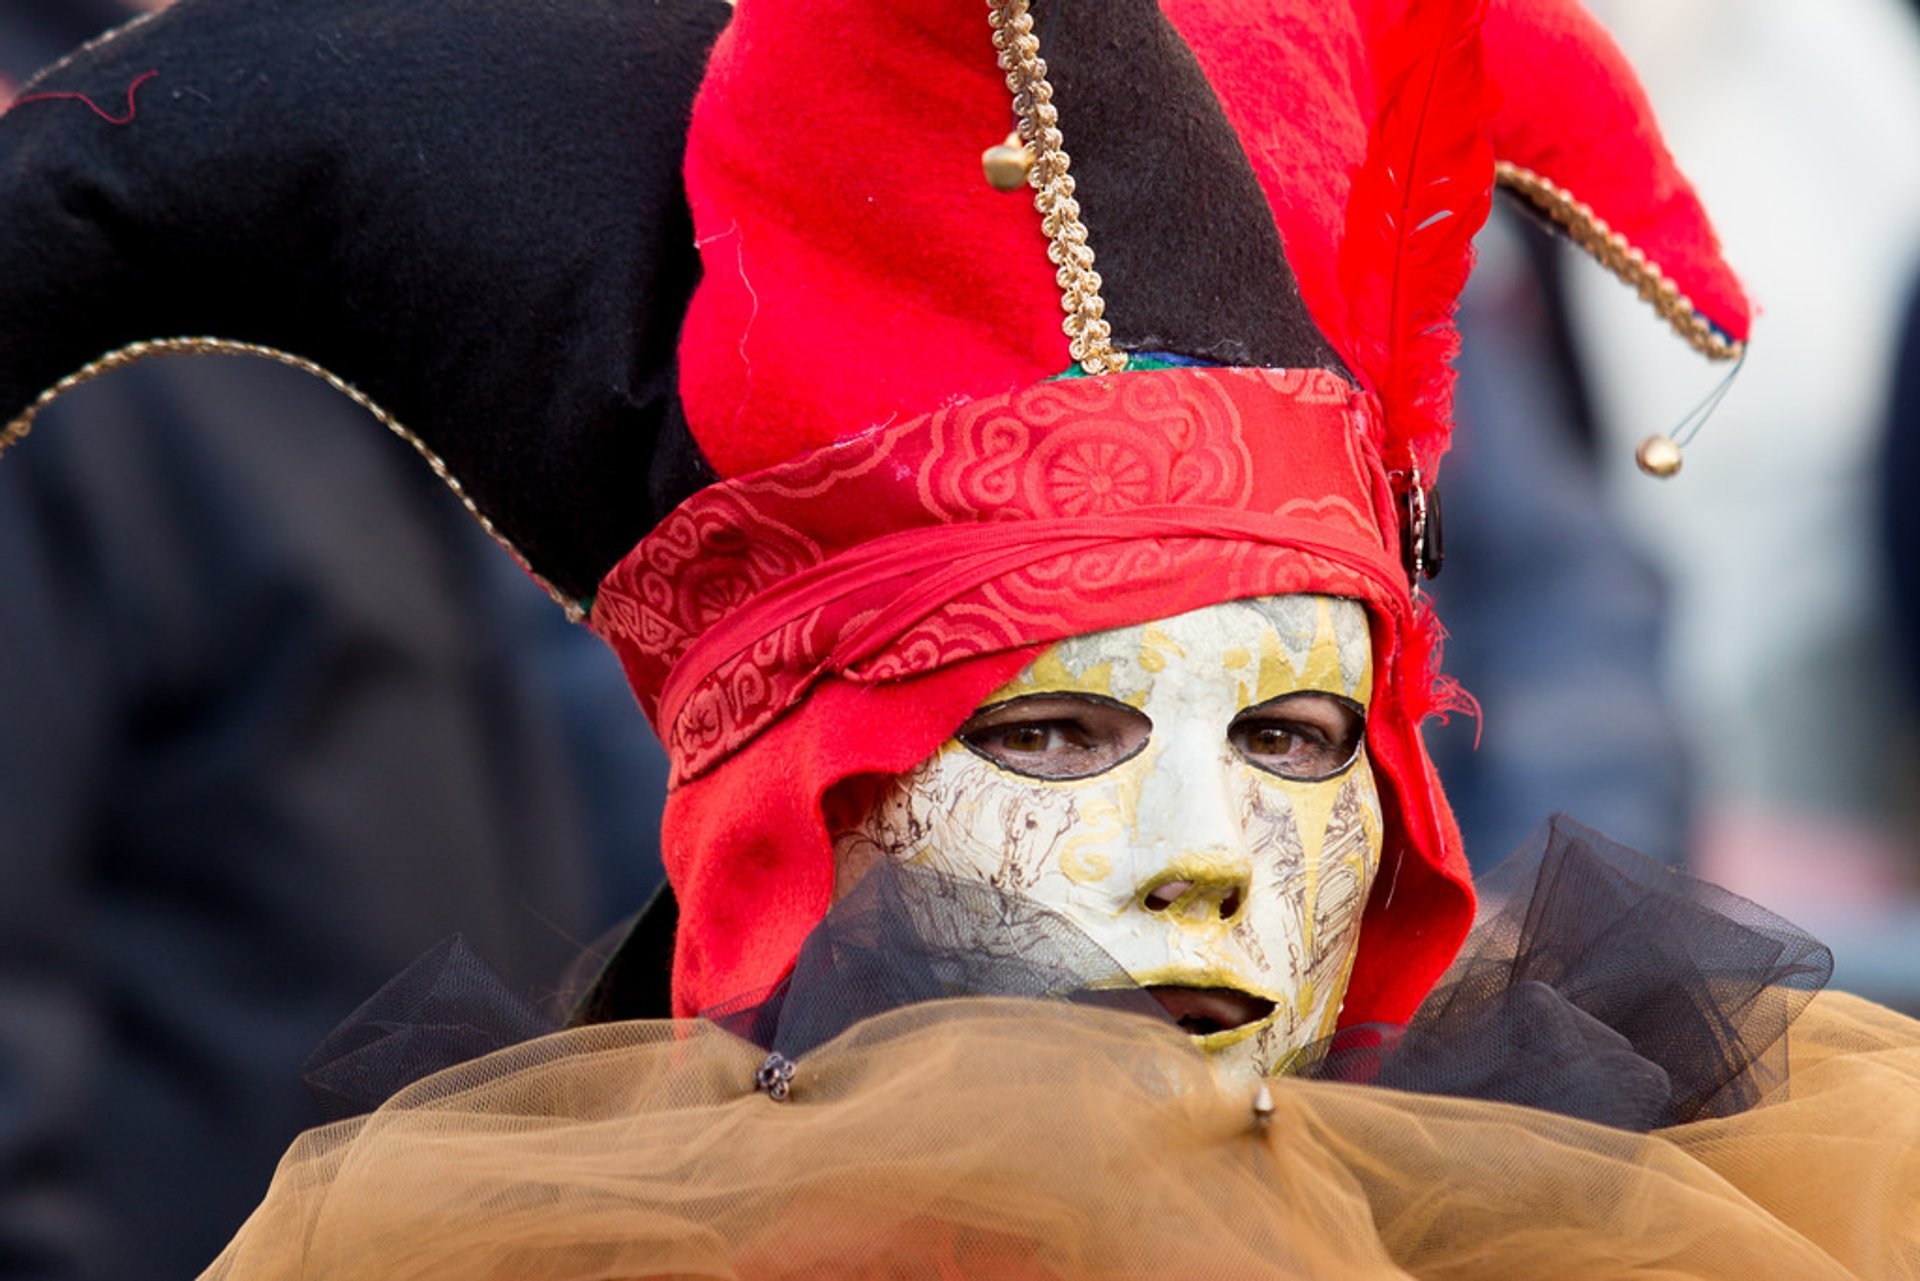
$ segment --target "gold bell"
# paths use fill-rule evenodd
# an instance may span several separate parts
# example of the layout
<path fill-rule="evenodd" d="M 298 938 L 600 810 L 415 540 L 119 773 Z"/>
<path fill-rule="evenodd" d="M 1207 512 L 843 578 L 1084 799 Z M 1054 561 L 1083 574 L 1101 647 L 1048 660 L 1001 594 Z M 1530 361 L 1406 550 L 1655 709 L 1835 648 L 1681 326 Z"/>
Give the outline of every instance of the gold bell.
<path fill-rule="evenodd" d="M 1642 441 L 1635 451 L 1636 464 L 1644 473 L 1657 478 L 1670 478 L 1681 470 L 1683 459 L 1680 447 L 1671 437 L 1664 435 L 1652 435 Z"/>
<path fill-rule="evenodd" d="M 1016 191 L 1027 185 L 1029 174 L 1033 166 L 1033 156 L 1016 132 L 1010 133 L 1003 142 L 988 148 L 982 153 L 983 170 L 988 183 L 997 190 L 1007 192 Z"/>

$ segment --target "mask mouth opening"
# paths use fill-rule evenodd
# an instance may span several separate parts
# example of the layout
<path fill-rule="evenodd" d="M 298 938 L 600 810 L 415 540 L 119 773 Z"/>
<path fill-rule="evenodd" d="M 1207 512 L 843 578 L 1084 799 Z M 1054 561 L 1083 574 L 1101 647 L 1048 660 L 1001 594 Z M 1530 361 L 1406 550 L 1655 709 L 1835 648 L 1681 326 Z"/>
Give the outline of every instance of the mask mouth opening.
<path fill-rule="evenodd" d="M 1147 987 L 1147 991 L 1183 1030 L 1194 1036 L 1203 1037 L 1234 1030 L 1266 1020 L 1275 1011 L 1275 1002 L 1237 989 L 1161 985 Z"/>

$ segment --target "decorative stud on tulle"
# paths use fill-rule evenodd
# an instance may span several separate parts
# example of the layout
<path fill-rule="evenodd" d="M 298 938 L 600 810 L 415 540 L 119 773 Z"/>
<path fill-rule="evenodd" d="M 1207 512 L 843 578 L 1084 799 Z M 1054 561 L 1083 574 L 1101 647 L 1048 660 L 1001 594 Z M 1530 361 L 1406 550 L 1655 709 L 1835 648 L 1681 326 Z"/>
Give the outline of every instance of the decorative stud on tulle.
<path fill-rule="evenodd" d="M 792 1082 L 796 1072 L 796 1064 L 779 1053 L 772 1053 L 756 1072 L 754 1078 L 755 1090 L 766 1094 L 775 1102 L 785 1102 L 790 1098 Z"/>
<path fill-rule="evenodd" d="M 1254 1094 L 1251 1105 L 1252 1114 L 1256 1128 L 1264 1129 L 1270 1124 L 1275 1112 L 1275 1103 L 1268 1082 L 1262 1081 Z"/>

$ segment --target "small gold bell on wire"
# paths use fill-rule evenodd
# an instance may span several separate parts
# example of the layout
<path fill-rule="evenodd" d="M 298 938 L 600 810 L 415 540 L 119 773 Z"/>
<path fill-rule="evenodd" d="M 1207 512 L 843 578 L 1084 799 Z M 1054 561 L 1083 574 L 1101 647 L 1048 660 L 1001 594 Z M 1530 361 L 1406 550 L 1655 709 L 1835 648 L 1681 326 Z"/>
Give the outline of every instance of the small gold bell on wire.
<path fill-rule="evenodd" d="M 1635 455 L 1637 465 L 1645 474 L 1659 478 L 1670 478 L 1681 470 L 1683 459 L 1680 447 L 1672 437 L 1665 435 L 1652 435 L 1643 440 L 1637 448 Z"/>
<path fill-rule="evenodd" d="M 989 184 L 997 190 L 1007 192 L 1016 191 L 1027 185 L 1028 177 L 1033 165 L 1033 158 L 1017 132 L 1010 132 L 1004 141 L 986 149 L 982 154 L 983 171 Z"/>

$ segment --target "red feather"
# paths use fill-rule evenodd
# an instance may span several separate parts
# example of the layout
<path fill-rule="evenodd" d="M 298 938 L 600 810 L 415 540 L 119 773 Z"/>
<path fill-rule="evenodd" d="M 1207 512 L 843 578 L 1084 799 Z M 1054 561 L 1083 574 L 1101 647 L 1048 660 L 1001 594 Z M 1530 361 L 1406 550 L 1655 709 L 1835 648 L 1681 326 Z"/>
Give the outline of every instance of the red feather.
<path fill-rule="evenodd" d="M 1386 424 L 1385 457 L 1394 470 L 1417 466 L 1429 482 L 1450 438 L 1455 357 L 1460 343 L 1453 316 L 1472 263 L 1472 240 L 1489 213 L 1495 176 L 1490 124 L 1497 102 L 1485 69 L 1480 30 L 1487 0 L 1400 0 L 1397 20 L 1384 23 L 1372 46 L 1381 106 L 1370 136 L 1367 157 L 1353 181 L 1338 272 L 1348 308 L 1348 333 L 1358 371 L 1382 399 Z"/>

